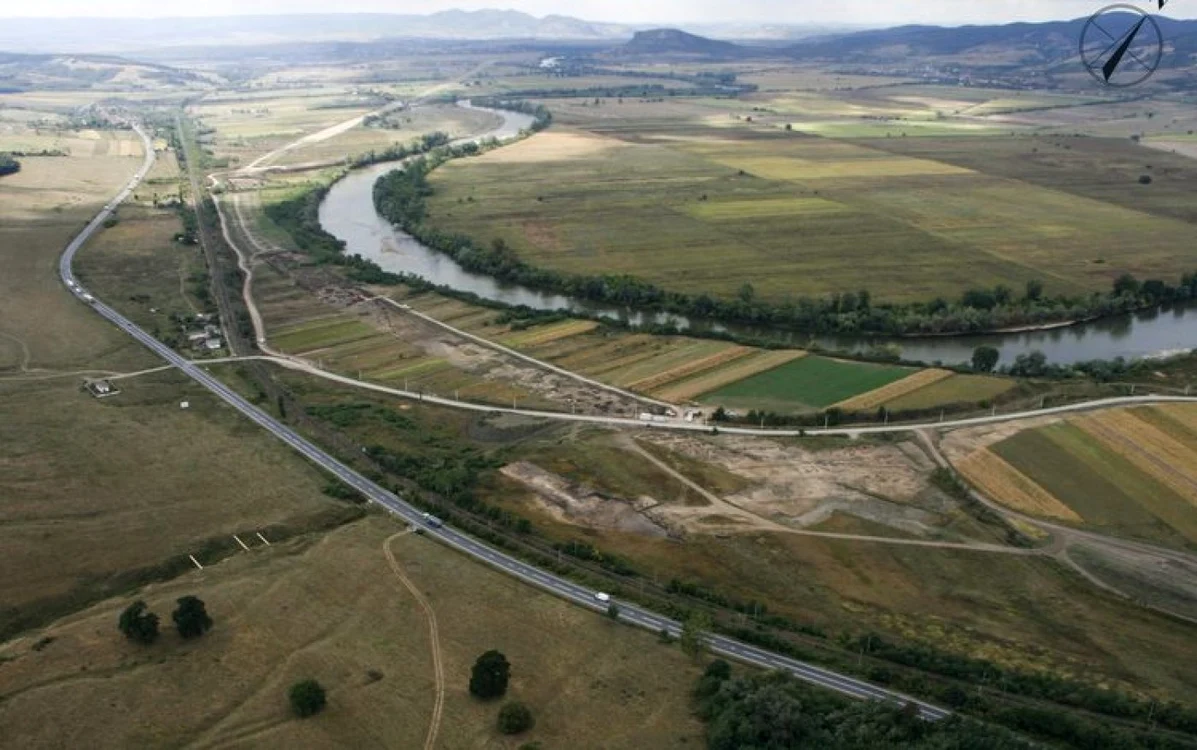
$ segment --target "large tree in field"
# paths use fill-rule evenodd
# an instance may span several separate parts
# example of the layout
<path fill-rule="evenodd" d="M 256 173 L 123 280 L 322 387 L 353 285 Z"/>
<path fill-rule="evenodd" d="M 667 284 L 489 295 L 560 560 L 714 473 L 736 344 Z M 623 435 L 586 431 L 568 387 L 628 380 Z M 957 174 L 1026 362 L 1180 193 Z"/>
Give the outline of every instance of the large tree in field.
<path fill-rule="evenodd" d="M 204 602 L 195 596 L 188 595 L 177 599 L 177 609 L 173 612 L 172 617 L 180 636 L 186 639 L 193 638 L 203 635 L 213 624 L 211 617 L 207 614 Z"/>
<path fill-rule="evenodd" d="M 510 665 L 505 656 L 497 650 L 489 650 L 478 657 L 473 667 L 469 684 L 469 692 L 477 698 L 487 700 L 502 696 L 506 691 L 510 675 Z"/>
<path fill-rule="evenodd" d="M 119 617 L 118 628 L 128 639 L 140 643 L 149 644 L 156 640 L 159 634 L 158 625 L 159 619 L 157 615 L 147 611 L 147 606 L 144 601 L 138 600 L 125 609 Z"/>

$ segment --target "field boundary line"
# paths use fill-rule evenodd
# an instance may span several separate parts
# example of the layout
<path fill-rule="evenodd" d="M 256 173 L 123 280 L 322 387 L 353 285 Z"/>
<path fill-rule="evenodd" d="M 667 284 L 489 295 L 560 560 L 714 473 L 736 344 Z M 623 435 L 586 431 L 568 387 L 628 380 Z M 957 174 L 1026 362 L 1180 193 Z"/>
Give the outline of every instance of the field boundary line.
<path fill-rule="evenodd" d="M 412 533 L 410 529 L 397 533 L 387 538 L 383 544 L 384 553 L 393 572 L 406 589 L 410 592 L 425 615 L 429 630 L 430 648 L 433 663 L 435 692 L 433 713 L 430 718 L 428 731 L 424 745 L 424 750 L 434 750 L 442 719 L 445 696 L 445 676 L 437 621 L 434 609 L 415 584 L 406 575 L 391 549 L 391 544 L 394 540 Z"/>

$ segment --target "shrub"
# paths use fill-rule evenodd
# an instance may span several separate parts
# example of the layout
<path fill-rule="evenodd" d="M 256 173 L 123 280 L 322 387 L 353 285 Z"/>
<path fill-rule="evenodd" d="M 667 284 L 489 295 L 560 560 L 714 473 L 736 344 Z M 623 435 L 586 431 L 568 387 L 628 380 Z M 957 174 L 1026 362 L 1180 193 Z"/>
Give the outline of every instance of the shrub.
<path fill-rule="evenodd" d="M 144 644 L 150 644 L 157 639 L 159 632 L 158 625 L 159 619 L 156 614 L 146 611 L 147 606 L 144 601 L 138 600 L 125 609 L 120 615 L 118 625 L 121 632 L 130 640 Z"/>
<path fill-rule="evenodd" d="M 498 716 L 497 725 L 500 732 L 507 735 L 519 734 L 531 728 L 535 722 L 531 712 L 526 705 L 520 702 L 509 702 L 500 709 Z"/>
<path fill-rule="evenodd" d="M 289 700 L 292 711 L 300 718 L 305 718 L 316 714 L 323 710 L 326 705 L 326 693 L 323 687 L 316 681 L 312 679 L 306 679 L 292 685 L 289 691 Z"/>

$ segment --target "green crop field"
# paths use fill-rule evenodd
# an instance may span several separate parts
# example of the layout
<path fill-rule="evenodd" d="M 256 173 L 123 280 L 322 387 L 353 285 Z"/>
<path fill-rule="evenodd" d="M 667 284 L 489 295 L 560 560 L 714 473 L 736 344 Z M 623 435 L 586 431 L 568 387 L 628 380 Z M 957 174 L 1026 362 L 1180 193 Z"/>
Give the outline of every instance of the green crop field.
<path fill-rule="evenodd" d="M 573 100 L 549 101 L 561 124 L 520 144 L 442 166 L 432 174 L 428 223 L 487 243 L 501 237 L 529 264 L 577 274 L 628 273 L 673 291 L 733 298 L 749 282 L 758 298 L 773 301 L 868 289 L 876 302 L 906 302 L 957 296 L 968 288 L 1003 284 L 1017 290 L 1035 278 L 1050 292 L 1073 295 L 1106 290 L 1121 273 L 1173 281 L 1197 263 L 1191 240 L 1197 218 L 1191 196 L 1197 184 L 1197 164 L 1121 138 L 1058 138 L 951 113 L 977 107 L 1053 107 L 1055 98 L 960 99 L 954 91 L 922 87 L 900 98 L 801 93 L 768 100 L 758 113 L 744 102 L 706 99 L 590 104 Z M 1151 186 L 1138 184 L 1143 173 L 1155 175 Z M 1083 100 L 1060 98 L 1062 110 Z"/>
<path fill-rule="evenodd" d="M 1144 539 L 1183 544 L 1184 538 L 1159 509 L 1166 507 L 1181 509 L 1191 508 L 1187 501 L 1155 478 L 1140 470 L 1127 458 L 1076 425 L 1065 423 L 1022 432 L 992 447 L 993 451 L 1079 514 L 1088 525 Z"/>
<path fill-rule="evenodd" d="M 822 408 L 859 394 L 867 392 L 910 375 L 912 370 L 905 368 L 873 365 L 829 359 L 821 357 L 806 357 L 735 383 L 703 396 L 701 400 L 705 403 L 741 410 L 752 409 L 785 412 L 803 408 Z"/>

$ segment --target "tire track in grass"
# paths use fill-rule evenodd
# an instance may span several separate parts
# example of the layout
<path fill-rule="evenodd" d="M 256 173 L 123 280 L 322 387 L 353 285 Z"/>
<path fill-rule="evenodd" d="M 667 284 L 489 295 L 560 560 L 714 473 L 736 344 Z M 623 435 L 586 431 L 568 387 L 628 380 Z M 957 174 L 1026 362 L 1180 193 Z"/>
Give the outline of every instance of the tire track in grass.
<path fill-rule="evenodd" d="M 434 667 L 435 693 L 434 705 L 423 750 L 434 750 L 443 712 L 445 692 L 445 683 L 444 670 L 439 638 L 439 632 L 435 612 L 428 601 L 413 582 L 406 575 L 391 549 L 391 542 L 412 532 L 407 530 L 388 537 L 383 544 L 383 551 L 392 570 L 403 585 L 413 596 L 425 614 L 429 626 L 430 648 Z"/>

